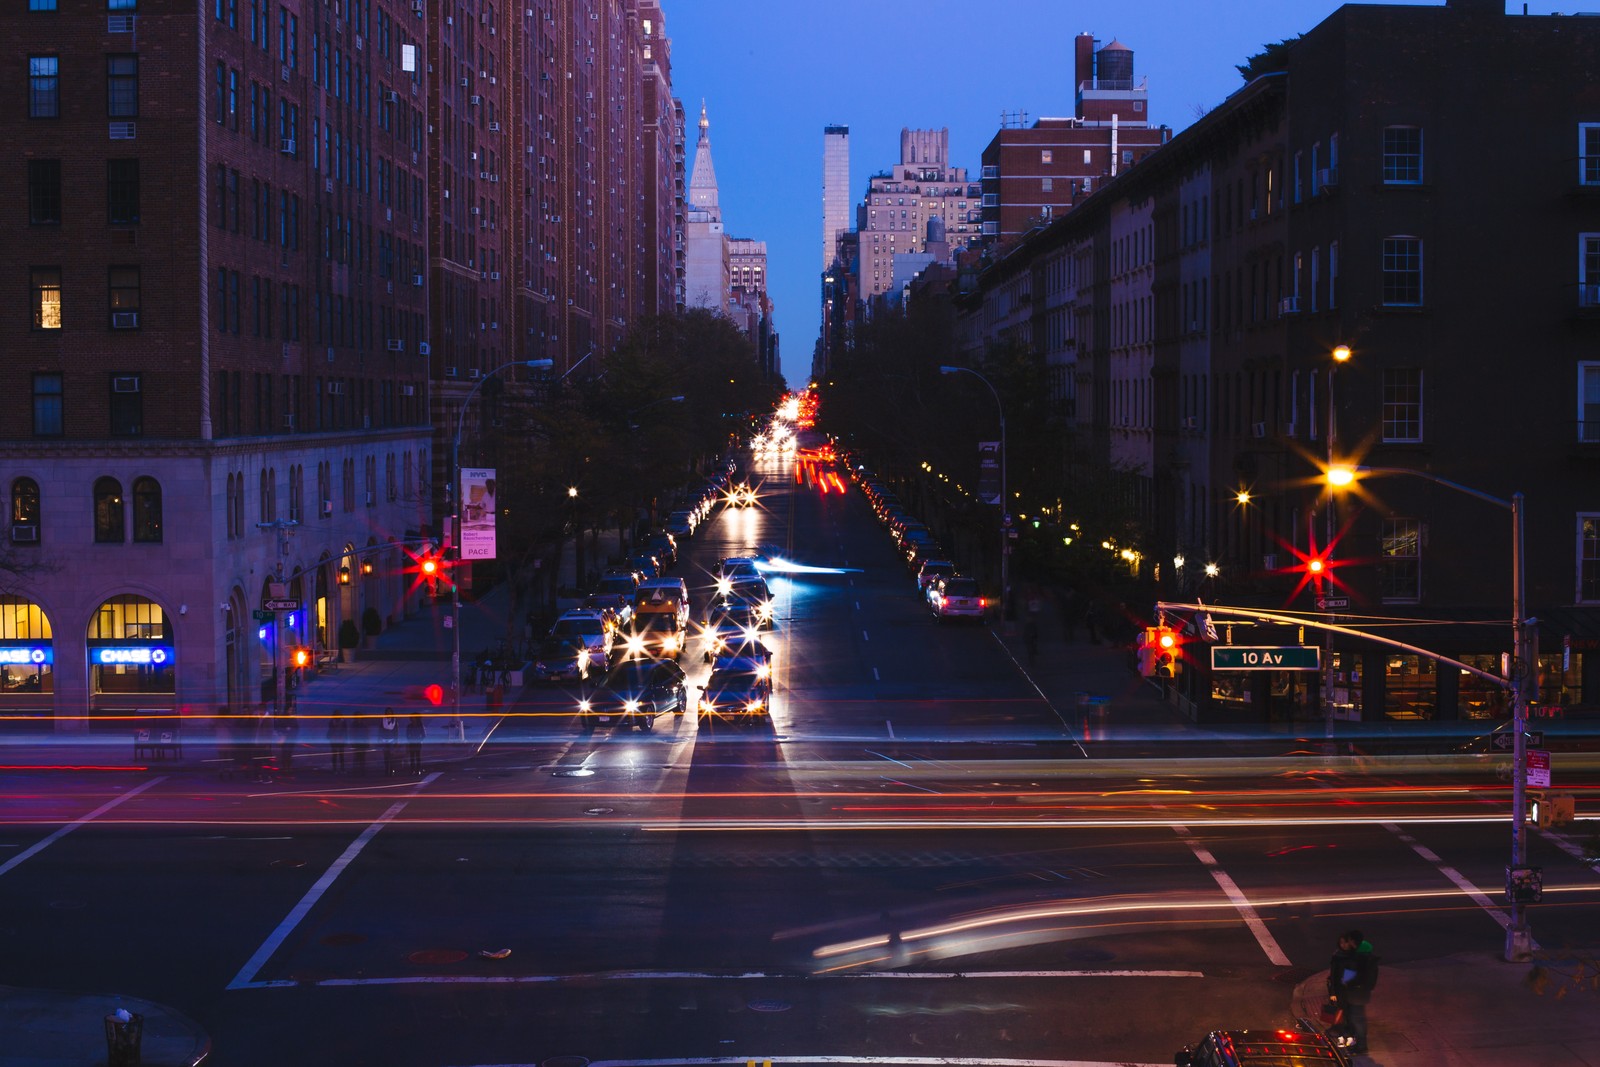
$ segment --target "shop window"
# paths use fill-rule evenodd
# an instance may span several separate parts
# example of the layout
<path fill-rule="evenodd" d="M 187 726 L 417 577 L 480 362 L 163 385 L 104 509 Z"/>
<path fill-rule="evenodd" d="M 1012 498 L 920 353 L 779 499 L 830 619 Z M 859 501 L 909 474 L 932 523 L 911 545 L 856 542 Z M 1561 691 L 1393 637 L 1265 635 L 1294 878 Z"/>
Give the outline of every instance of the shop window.
<path fill-rule="evenodd" d="M 1386 714 L 1390 719 L 1413 720 L 1430 720 L 1436 717 L 1437 707 L 1436 661 L 1417 655 L 1389 655 L 1386 660 L 1385 692 L 1386 696 Z"/>
<path fill-rule="evenodd" d="M 1336 718 L 1358 722 L 1362 716 L 1362 658 L 1356 653 L 1334 651 L 1329 654 L 1329 700 Z"/>
<path fill-rule="evenodd" d="M 171 640 L 164 612 L 160 605 L 137 595 L 118 595 L 102 603 L 90 622 L 87 639 L 91 676 L 91 692 L 96 695 L 139 695 L 176 693 Z"/>
<path fill-rule="evenodd" d="M 52 630 L 48 619 L 37 605 L 17 596 L 0 596 L 0 700 L 37 694 L 53 693 Z"/>

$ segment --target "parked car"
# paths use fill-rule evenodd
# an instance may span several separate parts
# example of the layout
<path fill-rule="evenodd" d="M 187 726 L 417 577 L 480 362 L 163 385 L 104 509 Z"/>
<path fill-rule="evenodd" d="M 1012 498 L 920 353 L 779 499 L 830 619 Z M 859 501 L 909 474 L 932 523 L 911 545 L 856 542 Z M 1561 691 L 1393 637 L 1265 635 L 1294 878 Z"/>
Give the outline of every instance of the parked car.
<path fill-rule="evenodd" d="M 669 660 L 629 660 L 611 669 L 595 689 L 578 703 L 579 726 L 587 733 L 599 725 L 636 726 L 643 732 L 652 731 L 656 717 L 669 712 L 680 715 L 688 708 L 685 675 L 677 665 Z"/>
<path fill-rule="evenodd" d="M 678 558 L 676 539 L 669 533 L 665 531 L 659 531 L 650 535 L 645 541 L 643 546 L 644 550 L 656 558 L 660 563 L 663 570 L 669 569 L 676 565 Z"/>
<path fill-rule="evenodd" d="M 916 582 L 919 593 L 926 598 L 930 585 L 939 578 L 951 576 L 957 572 L 954 563 L 948 560 L 940 559 L 924 559 L 920 564 L 916 577 Z"/>
<path fill-rule="evenodd" d="M 615 628 L 602 612 L 586 609 L 574 609 L 564 613 L 557 619 L 548 636 L 555 639 L 581 640 L 588 651 L 593 664 L 602 667 L 609 663 L 613 650 Z"/>
<path fill-rule="evenodd" d="M 977 580 L 957 575 L 939 579 L 929 597 L 930 605 L 934 615 L 941 623 L 952 618 L 969 618 L 982 621 L 987 605 L 985 599 L 981 596 Z"/>
<path fill-rule="evenodd" d="M 677 538 L 686 538 L 691 536 L 697 527 L 699 520 L 697 511 L 680 510 L 672 512 L 668 517 L 665 526 L 667 532 Z"/>

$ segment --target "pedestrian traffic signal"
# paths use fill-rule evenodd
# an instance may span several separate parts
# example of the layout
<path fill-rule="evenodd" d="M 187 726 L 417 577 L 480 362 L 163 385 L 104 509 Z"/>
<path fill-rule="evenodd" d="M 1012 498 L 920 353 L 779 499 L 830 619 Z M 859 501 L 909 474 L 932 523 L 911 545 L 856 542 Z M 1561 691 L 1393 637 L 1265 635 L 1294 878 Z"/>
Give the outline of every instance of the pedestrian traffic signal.
<path fill-rule="evenodd" d="M 294 667 L 299 668 L 305 668 L 309 666 L 311 662 L 311 654 L 309 649 L 303 648 L 295 648 L 292 653 L 292 662 Z"/>
<path fill-rule="evenodd" d="M 1175 630 L 1167 626 L 1146 627 L 1138 649 L 1137 660 L 1140 674 L 1145 677 L 1159 677 L 1171 679 L 1174 675 L 1176 659 L 1179 649 L 1179 640 Z"/>
<path fill-rule="evenodd" d="M 1569 824 L 1575 820 L 1575 799 L 1572 793 L 1546 793 L 1539 791 L 1529 791 L 1530 821 L 1540 829 Z"/>

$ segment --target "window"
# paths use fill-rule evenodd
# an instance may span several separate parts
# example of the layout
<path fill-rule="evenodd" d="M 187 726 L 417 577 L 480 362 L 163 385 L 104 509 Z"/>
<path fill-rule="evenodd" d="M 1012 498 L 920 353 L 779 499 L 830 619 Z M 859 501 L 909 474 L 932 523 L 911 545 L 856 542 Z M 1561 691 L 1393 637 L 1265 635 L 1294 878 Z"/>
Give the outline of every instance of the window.
<path fill-rule="evenodd" d="M 1405 236 L 1383 238 L 1382 250 L 1383 304 L 1387 306 L 1420 306 L 1423 301 L 1422 243 L 1419 237 Z"/>
<path fill-rule="evenodd" d="M 137 10 L 137 0 L 107 0 L 107 11 L 133 11 Z"/>
<path fill-rule="evenodd" d="M 38 543 L 41 514 L 40 507 L 40 492 L 37 484 L 33 479 L 24 477 L 15 479 L 11 487 L 11 520 L 12 530 L 11 541 Z M 22 538 L 17 536 L 18 527 L 25 528 Z"/>
<path fill-rule="evenodd" d="M 27 166 L 29 221 L 30 225 L 59 225 L 61 221 L 61 173 L 59 160 L 29 160 Z"/>
<path fill-rule="evenodd" d="M 1600 307 L 1600 233 L 1580 234 L 1579 286 L 1579 305 L 1583 307 Z"/>
<path fill-rule="evenodd" d="M 161 488 L 155 478 L 141 477 L 134 481 L 132 492 L 133 514 L 133 542 L 138 543 L 160 543 L 162 539 L 162 507 Z"/>
<path fill-rule="evenodd" d="M 1423 411 L 1422 370 L 1417 368 L 1391 368 L 1383 371 L 1382 398 L 1383 442 L 1420 442 L 1423 438 L 1422 415 Z"/>
<path fill-rule="evenodd" d="M 141 269 L 137 266 L 111 266 L 108 271 L 108 297 L 111 327 L 117 329 L 127 329 L 137 327 L 140 323 L 141 287 Z"/>
<path fill-rule="evenodd" d="M 1600 602 L 1600 514 L 1579 514 L 1578 522 L 1578 600 L 1583 603 Z"/>
<path fill-rule="evenodd" d="M 59 118 L 60 96 L 59 73 L 59 56 L 29 56 L 29 118 Z"/>
<path fill-rule="evenodd" d="M 1420 184 L 1423 179 L 1423 149 L 1422 130 L 1418 127 L 1394 126 L 1385 128 L 1382 139 L 1383 169 L 1383 180 L 1385 184 Z"/>
<path fill-rule="evenodd" d="M 142 436 L 142 380 L 139 374 L 121 374 L 113 373 L 110 378 L 109 435 L 115 437 Z"/>
<path fill-rule="evenodd" d="M 1583 362 L 1578 365 L 1578 441 L 1600 444 L 1600 362 Z"/>
<path fill-rule="evenodd" d="M 1040 153 L 1040 160 L 1041 164 L 1051 164 L 1053 161 L 1053 152 L 1049 149 L 1042 149 Z"/>
<path fill-rule="evenodd" d="M 112 225 L 131 225 L 140 223 L 139 159 L 109 159 L 107 163 L 107 209 L 108 223 Z"/>
<path fill-rule="evenodd" d="M 33 377 L 33 435 L 44 437 L 60 436 L 64 431 L 63 393 L 63 376 L 59 373 L 35 373 Z"/>
<path fill-rule="evenodd" d="M 1582 185 L 1600 185 L 1600 123 L 1584 123 L 1579 125 L 1579 180 Z"/>
<path fill-rule="evenodd" d="M 138 56 L 131 54 L 114 54 L 107 56 L 107 115 L 112 118 L 133 118 L 138 116 Z"/>
<path fill-rule="evenodd" d="M 57 0 L 29 0 L 28 11 L 57 11 Z"/>
<path fill-rule="evenodd" d="M 1339 263 L 1338 259 L 1339 243 L 1335 241 L 1330 243 L 1328 257 L 1328 308 L 1332 309 L 1338 307 L 1338 291 Z"/>
<path fill-rule="evenodd" d="M 33 316 L 33 328 L 38 329 L 60 329 L 62 324 L 62 294 L 61 271 L 56 267 L 43 267 L 31 269 L 31 300 Z"/>
<path fill-rule="evenodd" d="M 1380 553 L 1380 595 L 1385 602 L 1414 602 L 1420 599 L 1420 524 L 1416 519 L 1393 518 L 1384 520 L 1381 536 Z"/>
<path fill-rule="evenodd" d="M 121 486 L 115 478 L 103 477 L 95 482 L 93 493 L 94 523 L 94 539 L 96 543 L 123 543 L 125 539 L 125 528 L 124 509 Z"/>
<path fill-rule="evenodd" d="M 1292 201 L 1297 204 L 1301 202 L 1302 198 L 1302 153 L 1297 152 L 1293 160 L 1292 183 Z"/>

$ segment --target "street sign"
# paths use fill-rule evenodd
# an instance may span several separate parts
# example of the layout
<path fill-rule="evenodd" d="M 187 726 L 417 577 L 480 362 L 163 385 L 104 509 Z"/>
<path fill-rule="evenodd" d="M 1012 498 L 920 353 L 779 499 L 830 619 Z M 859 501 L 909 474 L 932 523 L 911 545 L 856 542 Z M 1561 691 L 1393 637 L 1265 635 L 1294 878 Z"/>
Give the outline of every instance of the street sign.
<path fill-rule="evenodd" d="M 1551 787 L 1550 753 L 1546 750 L 1535 750 L 1531 749 L 1526 752 L 1527 766 L 1526 784 L 1531 787 L 1547 788 Z"/>
<path fill-rule="evenodd" d="M 1315 671 L 1320 669 L 1320 648 L 1316 646 L 1250 646 L 1212 645 L 1211 650 L 1212 670 L 1278 670 Z"/>
<path fill-rule="evenodd" d="M 263 610 L 270 612 L 297 611 L 301 608 L 301 601 L 297 598 L 270 598 L 263 601 Z"/>
<path fill-rule="evenodd" d="M 1326 598 L 1316 598 L 1315 603 L 1316 608 L 1320 611 L 1324 611 L 1337 608 L 1346 608 L 1350 605 L 1348 598 L 1336 598 L 1328 597 Z"/>
<path fill-rule="evenodd" d="M 271 622 L 276 614 L 272 611 L 259 609 L 252 612 L 254 620 L 260 622 Z"/>

